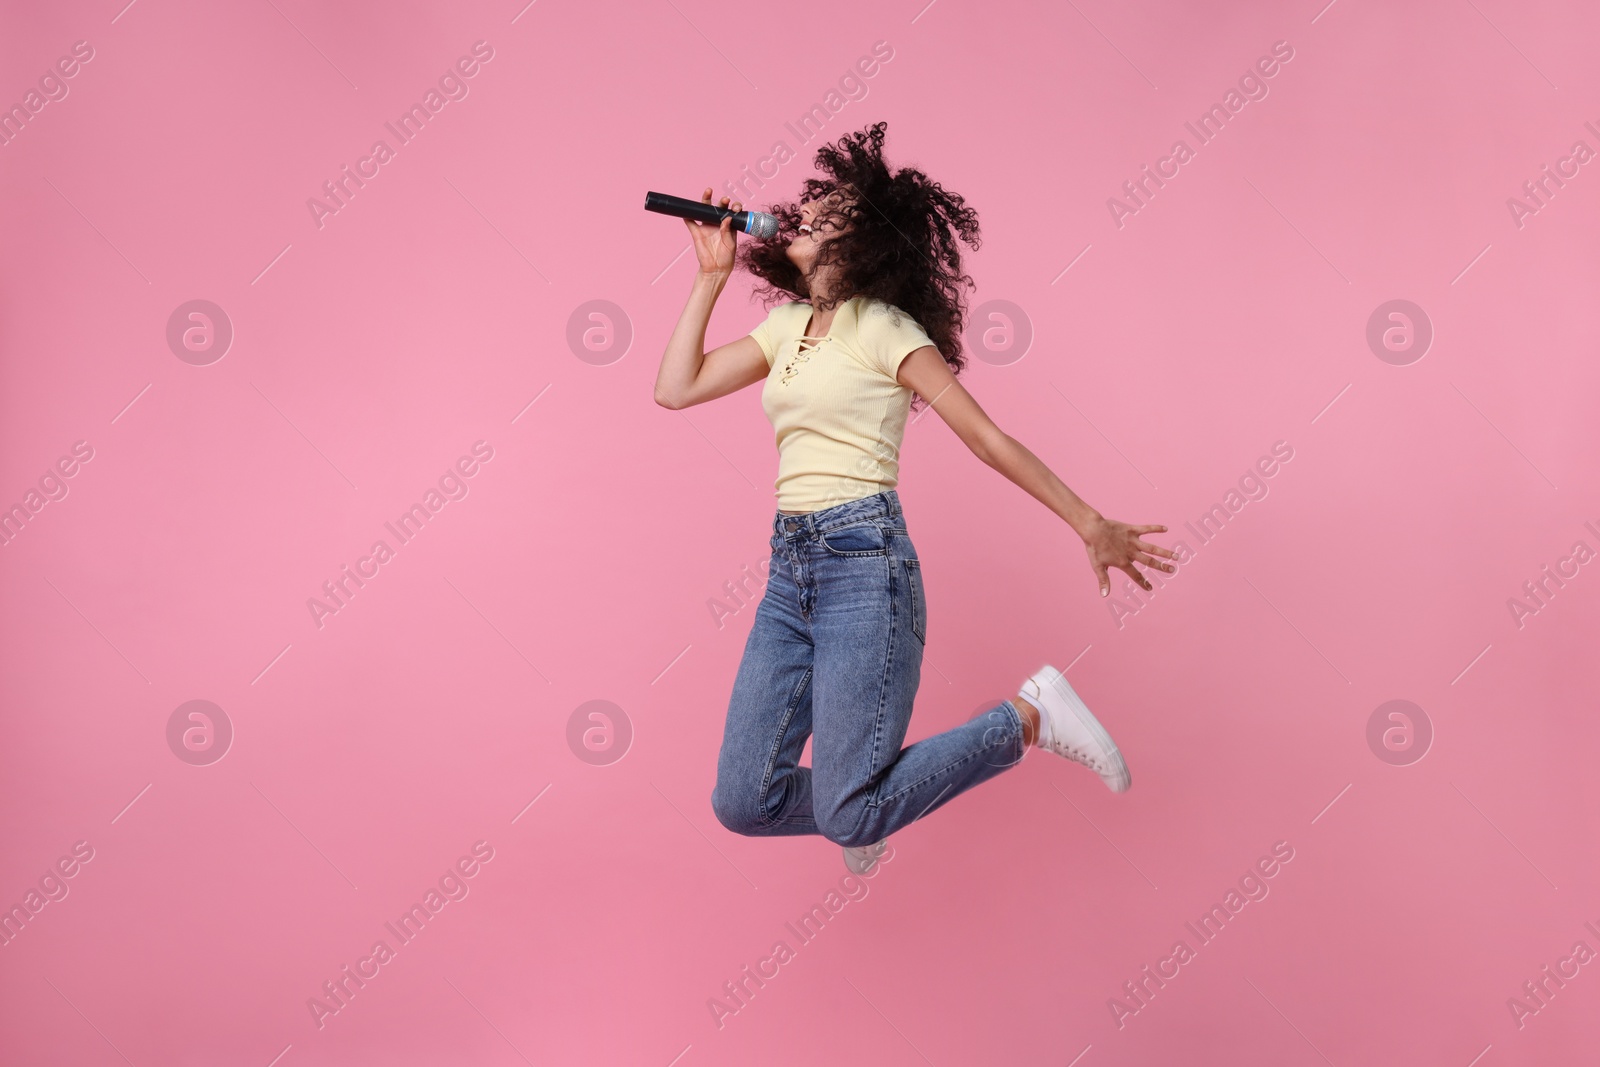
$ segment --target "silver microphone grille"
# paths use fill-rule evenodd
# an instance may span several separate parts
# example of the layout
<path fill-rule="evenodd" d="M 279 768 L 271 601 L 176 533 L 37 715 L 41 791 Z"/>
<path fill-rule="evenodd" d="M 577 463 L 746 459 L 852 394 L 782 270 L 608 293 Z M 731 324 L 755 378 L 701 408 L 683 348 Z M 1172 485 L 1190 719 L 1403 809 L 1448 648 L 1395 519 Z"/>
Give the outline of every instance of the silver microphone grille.
<path fill-rule="evenodd" d="M 749 210 L 747 232 L 756 237 L 764 239 L 773 237 L 779 232 L 780 224 L 777 218 L 769 214 Z"/>

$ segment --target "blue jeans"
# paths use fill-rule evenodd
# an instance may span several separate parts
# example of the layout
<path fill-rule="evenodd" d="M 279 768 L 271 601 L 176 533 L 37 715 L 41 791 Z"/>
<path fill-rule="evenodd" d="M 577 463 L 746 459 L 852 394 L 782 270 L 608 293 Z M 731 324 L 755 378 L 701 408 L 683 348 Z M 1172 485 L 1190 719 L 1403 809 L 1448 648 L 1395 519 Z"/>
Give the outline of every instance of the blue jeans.
<path fill-rule="evenodd" d="M 1019 762 L 1025 753 L 1022 719 L 1009 699 L 962 725 L 902 748 L 919 680 L 928 617 L 920 567 L 896 492 L 892 489 L 810 513 L 774 516 L 768 583 L 753 622 L 730 698 L 711 804 L 719 820 L 729 831 L 752 836 L 819 834 L 845 847 L 872 844 Z M 813 735 L 811 768 L 798 764 L 808 735 Z"/>

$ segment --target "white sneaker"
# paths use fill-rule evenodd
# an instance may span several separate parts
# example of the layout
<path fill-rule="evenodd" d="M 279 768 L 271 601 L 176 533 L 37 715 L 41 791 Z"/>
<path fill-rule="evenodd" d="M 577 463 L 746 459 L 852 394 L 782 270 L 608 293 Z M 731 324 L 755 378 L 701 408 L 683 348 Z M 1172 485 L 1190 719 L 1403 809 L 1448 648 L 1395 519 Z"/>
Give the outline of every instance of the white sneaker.
<path fill-rule="evenodd" d="M 844 858 L 847 868 L 856 875 L 864 875 L 874 866 L 887 845 L 887 838 L 872 845 L 855 847 L 843 847 Z"/>
<path fill-rule="evenodd" d="M 1053 666 L 1045 665 L 1022 685 L 1019 695 L 1040 710 L 1041 721 L 1038 741 L 1041 747 L 1093 769 L 1113 792 L 1124 792 L 1131 786 L 1131 776 L 1123 757 L 1107 732 L 1074 691 L 1063 674 Z"/>

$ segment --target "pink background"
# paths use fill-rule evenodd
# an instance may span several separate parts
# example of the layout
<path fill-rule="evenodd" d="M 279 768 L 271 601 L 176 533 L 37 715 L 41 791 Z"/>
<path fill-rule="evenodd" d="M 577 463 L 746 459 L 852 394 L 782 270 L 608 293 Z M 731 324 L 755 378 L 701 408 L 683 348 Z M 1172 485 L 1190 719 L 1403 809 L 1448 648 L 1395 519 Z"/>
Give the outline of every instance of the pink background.
<path fill-rule="evenodd" d="M 12 907 L 80 840 L 94 855 L 0 952 L 0 1061 L 10 1064 L 1080 1064 L 1552 1064 L 1577 1062 L 1600 1041 L 1600 965 L 1589 963 L 1520 1027 L 1506 1002 L 1600 928 L 1595 695 L 1600 566 L 1590 562 L 1519 628 L 1506 602 L 1600 526 L 1595 447 L 1598 164 L 1590 163 L 1519 228 L 1505 202 L 1600 124 L 1596 13 L 1579 2 L 1076 4 L 580 4 L 75 1 L 7 15 L 0 102 L 17 102 L 80 39 L 95 55 L 0 153 L 4 201 L 0 506 L 18 505 L 78 440 L 94 455 L 0 552 L 2 905 Z M 972 303 L 1011 301 L 1034 331 L 1023 358 L 974 359 L 963 380 L 993 417 L 1109 517 L 1169 524 L 1195 557 L 1134 615 L 1114 619 L 1070 529 L 972 457 L 935 415 L 909 428 L 900 490 L 925 571 L 931 627 L 912 741 L 962 722 L 1047 661 L 1063 667 L 1125 748 L 1136 785 L 1116 797 L 1080 768 L 1042 754 L 893 838 L 893 857 L 808 945 L 784 928 L 842 884 L 839 849 L 822 838 L 747 839 L 721 828 L 708 803 L 729 690 L 753 609 L 714 624 L 708 601 L 766 557 L 776 459 L 756 389 L 676 414 L 651 402 L 653 375 L 695 269 L 680 224 L 640 210 L 646 189 L 697 197 L 786 143 L 796 154 L 757 200 L 793 197 L 816 149 L 787 128 L 881 40 L 893 53 L 822 128 L 828 139 L 886 118 L 890 162 L 919 165 L 982 212 Z M 1119 229 L 1105 205 L 1281 39 L 1295 54 L 1221 133 Z M 467 87 L 320 229 L 305 206 L 480 39 L 494 50 Z M 1295 850 L 1268 888 L 1120 1028 L 1108 1004 L 1280 840 Z M 306 605 L 479 440 L 494 451 L 453 500 L 320 629 Z M 309 1004 L 479 840 L 494 850 L 456 899 L 319 1028 Z M 236 334 L 223 359 L 192 366 L 167 346 L 168 317 L 195 298 L 219 304 Z M 1435 332 L 1422 359 L 1393 366 L 1367 346 L 1367 319 L 1394 298 L 1419 304 Z M 193 766 L 168 746 L 168 719 L 191 699 L 217 704 L 235 732 L 224 759 Z M 1421 707 L 1435 736 L 1421 761 L 1390 765 L 1366 741 L 1374 709 L 1397 698 Z M 623 759 L 594 766 L 568 744 L 568 720 L 588 700 L 612 701 L 633 731 Z M 1209 545 L 1184 532 L 1280 439 L 1294 454 Z M 782 938 L 795 956 L 720 1027 L 707 1003 Z M 762 317 L 742 278 L 723 295 L 707 340 L 733 340 Z M 568 345 L 573 314 L 594 299 L 616 304 L 609 352 Z"/>

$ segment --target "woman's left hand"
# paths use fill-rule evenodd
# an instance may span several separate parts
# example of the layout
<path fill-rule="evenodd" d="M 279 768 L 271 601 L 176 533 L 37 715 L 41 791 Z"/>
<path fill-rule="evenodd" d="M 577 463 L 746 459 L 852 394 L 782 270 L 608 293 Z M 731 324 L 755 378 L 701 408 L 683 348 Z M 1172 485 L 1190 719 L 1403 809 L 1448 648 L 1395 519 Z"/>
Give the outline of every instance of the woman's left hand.
<path fill-rule="evenodd" d="M 1137 563 L 1171 573 L 1177 568 L 1153 557 L 1178 558 L 1171 550 L 1140 540 L 1142 534 L 1168 531 L 1164 525 L 1132 525 L 1100 517 L 1093 522 L 1083 537 L 1091 565 L 1098 577 L 1101 596 L 1108 596 L 1110 582 L 1107 568 L 1113 567 L 1123 570 L 1144 590 L 1149 591 L 1153 588 L 1147 579 L 1133 565 Z"/>

